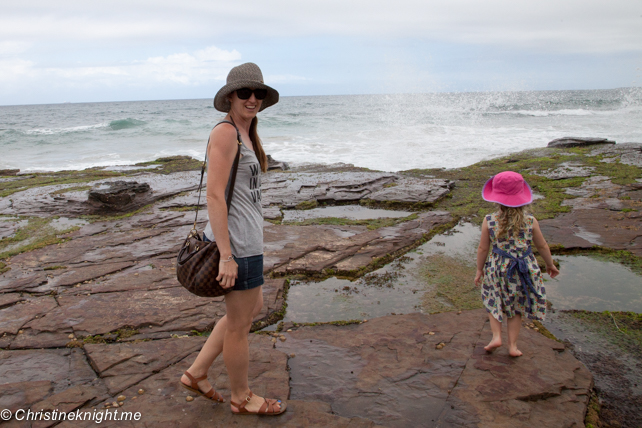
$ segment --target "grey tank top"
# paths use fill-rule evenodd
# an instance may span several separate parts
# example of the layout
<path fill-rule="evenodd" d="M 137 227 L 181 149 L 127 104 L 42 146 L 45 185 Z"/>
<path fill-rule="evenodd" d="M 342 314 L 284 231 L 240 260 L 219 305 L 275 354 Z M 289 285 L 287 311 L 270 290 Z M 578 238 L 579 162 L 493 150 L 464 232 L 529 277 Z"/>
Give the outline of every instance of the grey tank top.
<path fill-rule="evenodd" d="M 261 168 L 255 153 L 243 144 L 241 144 L 241 153 L 235 185 L 228 217 L 228 228 L 232 253 L 236 257 L 242 258 L 263 254 L 263 219 L 261 201 Z M 204 232 L 207 238 L 214 242 L 214 235 L 209 221 Z M 229 192 L 231 177 L 231 170 L 225 193 L 226 199 Z"/>

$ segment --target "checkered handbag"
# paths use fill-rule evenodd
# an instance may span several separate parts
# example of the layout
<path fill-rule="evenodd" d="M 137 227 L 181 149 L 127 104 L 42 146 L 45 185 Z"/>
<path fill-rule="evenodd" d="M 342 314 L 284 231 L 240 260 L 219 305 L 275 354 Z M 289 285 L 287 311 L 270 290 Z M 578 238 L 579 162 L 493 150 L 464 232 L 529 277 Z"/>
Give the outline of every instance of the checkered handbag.
<path fill-rule="evenodd" d="M 198 191 L 199 194 L 194 224 L 183 244 L 178 255 L 176 272 L 179 283 L 193 294 L 203 297 L 216 297 L 229 293 L 233 288 L 223 288 L 216 279 L 219 271 L 220 254 L 216 242 L 205 242 L 201 237 L 196 229 L 203 179 L 207 161 L 207 148 L 205 158 L 202 166 L 201 175 Z M 223 121 L 219 123 L 231 123 L 237 130 L 237 136 L 238 148 L 231 172 L 231 178 L 227 200 L 227 208 L 229 213 L 239 163 L 241 148 L 241 141 L 238 129 L 233 122 Z"/>

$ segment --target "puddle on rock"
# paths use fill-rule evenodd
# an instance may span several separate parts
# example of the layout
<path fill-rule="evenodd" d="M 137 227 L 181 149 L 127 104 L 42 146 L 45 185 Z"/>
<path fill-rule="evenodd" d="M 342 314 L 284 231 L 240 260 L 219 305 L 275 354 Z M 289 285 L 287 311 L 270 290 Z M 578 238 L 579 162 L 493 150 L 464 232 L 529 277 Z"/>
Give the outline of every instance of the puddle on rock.
<path fill-rule="evenodd" d="M 377 219 L 384 218 L 402 218 L 413 214 L 412 212 L 388 210 L 382 209 L 373 209 L 357 205 L 345 205 L 341 206 L 333 206 L 310 209 L 311 210 L 283 210 L 283 221 L 303 221 L 307 219 L 318 218 L 345 218 L 355 220 Z"/>
<path fill-rule="evenodd" d="M 558 277 L 545 282 L 547 299 L 551 301 L 555 309 L 577 309 L 593 311 L 629 311 L 642 313 L 642 278 L 627 267 L 615 262 L 606 261 L 590 256 L 554 256 L 560 263 L 560 273 Z"/>
<path fill-rule="evenodd" d="M 473 287 L 474 267 L 480 234 L 479 226 L 468 223 L 462 223 L 446 233 L 433 237 L 430 241 L 383 267 L 355 281 L 333 277 L 320 282 L 292 281 L 288 294 L 288 305 L 284 321 L 299 322 L 322 322 L 370 318 L 388 315 L 393 313 L 400 314 L 425 311 L 422 301 L 425 296 L 439 300 L 434 307 L 452 307 L 449 302 L 430 295 L 434 288 L 422 273 L 429 269 L 431 261 L 447 260 L 455 265 L 460 261 L 468 270 L 472 266 L 470 281 L 471 290 L 467 288 L 469 284 L 461 284 L 470 293 Z M 623 265 L 586 256 L 554 256 L 561 264 L 560 275 L 553 281 L 545 274 L 545 285 L 548 298 L 556 309 L 582 309 L 594 311 L 625 311 L 642 312 L 642 289 L 640 277 Z M 437 283 L 442 278 L 433 278 Z"/>
<path fill-rule="evenodd" d="M 383 267 L 355 281 L 333 277 L 320 282 L 292 281 L 289 289 L 287 301 L 288 305 L 284 321 L 303 322 L 321 322 L 356 319 L 364 319 L 392 314 L 400 314 L 423 311 L 421 304 L 423 295 L 429 289 L 420 275 L 420 266 L 426 263 L 427 256 L 442 253 L 454 257 L 463 257 L 473 260 L 480 233 L 479 228 L 471 224 L 461 224 L 444 234 L 435 236 L 432 240 Z"/>
<path fill-rule="evenodd" d="M 62 217 L 50 221 L 52 222 L 49 225 L 58 231 L 66 230 L 76 226 L 83 226 L 90 223 L 88 221 L 80 219 L 73 219 Z"/>
<path fill-rule="evenodd" d="M 139 166 L 131 165 L 113 166 L 109 166 L 101 168 L 102 170 L 120 172 L 136 170 L 151 169 L 155 169 L 160 167 L 162 165 L 158 164 L 154 164 L 156 165 L 149 165 Z"/>

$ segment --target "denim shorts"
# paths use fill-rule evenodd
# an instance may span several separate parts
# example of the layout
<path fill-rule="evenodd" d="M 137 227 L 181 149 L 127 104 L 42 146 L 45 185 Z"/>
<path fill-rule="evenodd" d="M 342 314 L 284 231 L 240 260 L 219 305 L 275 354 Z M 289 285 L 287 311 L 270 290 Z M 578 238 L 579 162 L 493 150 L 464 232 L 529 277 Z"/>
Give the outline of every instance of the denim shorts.
<path fill-rule="evenodd" d="M 238 266 L 238 276 L 235 282 L 233 289 L 239 291 L 252 289 L 260 286 L 264 284 L 263 269 L 263 254 L 259 255 L 241 258 L 233 257 Z M 202 239 L 206 242 L 211 242 L 204 234 Z"/>

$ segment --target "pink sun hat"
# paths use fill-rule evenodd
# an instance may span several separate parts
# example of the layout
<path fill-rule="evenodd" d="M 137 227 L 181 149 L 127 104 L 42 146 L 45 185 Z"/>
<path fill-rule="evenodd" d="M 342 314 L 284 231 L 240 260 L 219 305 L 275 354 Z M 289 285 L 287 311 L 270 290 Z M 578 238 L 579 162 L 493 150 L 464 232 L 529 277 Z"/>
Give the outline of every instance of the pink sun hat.
<path fill-rule="evenodd" d="M 509 207 L 518 207 L 530 204 L 533 200 L 532 190 L 521 174 L 511 171 L 504 171 L 490 178 L 485 184 L 482 191 L 482 195 L 483 199 L 489 202 L 494 202 Z"/>

